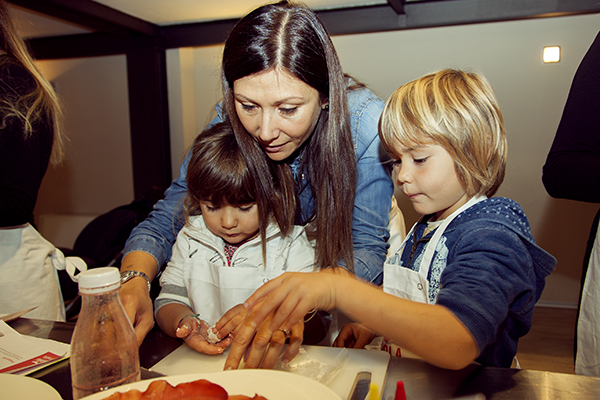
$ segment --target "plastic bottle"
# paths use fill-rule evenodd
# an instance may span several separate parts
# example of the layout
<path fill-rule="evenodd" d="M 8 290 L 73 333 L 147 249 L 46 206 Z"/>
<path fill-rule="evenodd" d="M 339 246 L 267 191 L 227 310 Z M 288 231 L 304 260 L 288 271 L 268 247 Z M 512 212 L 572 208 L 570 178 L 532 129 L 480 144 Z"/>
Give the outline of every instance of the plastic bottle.
<path fill-rule="evenodd" d="M 71 341 L 71 356 L 70 361 L 73 392 L 73 398 L 78 399 L 88 395 L 120 385 L 140 380 L 140 370 L 137 340 L 132 326 L 124 310 L 118 295 L 120 284 L 120 274 L 118 269 L 113 267 L 103 267 L 89 270 L 79 274 L 79 289 L 82 299 L 81 309 Z"/>

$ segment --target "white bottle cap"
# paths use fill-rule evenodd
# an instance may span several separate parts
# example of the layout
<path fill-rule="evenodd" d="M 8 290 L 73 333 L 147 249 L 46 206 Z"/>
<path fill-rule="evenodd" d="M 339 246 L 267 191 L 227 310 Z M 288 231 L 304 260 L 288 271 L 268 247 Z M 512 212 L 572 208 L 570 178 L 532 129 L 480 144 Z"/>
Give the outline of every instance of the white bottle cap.
<path fill-rule="evenodd" d="M 78 275 L 79 291 L 82 293 L 92 294 L 105 292 L 117 289 L 120 287 L 120 273 L 118 269 L 114 267 L 101 267 L 99 268 L 95 268 L 82 272 Z"/>

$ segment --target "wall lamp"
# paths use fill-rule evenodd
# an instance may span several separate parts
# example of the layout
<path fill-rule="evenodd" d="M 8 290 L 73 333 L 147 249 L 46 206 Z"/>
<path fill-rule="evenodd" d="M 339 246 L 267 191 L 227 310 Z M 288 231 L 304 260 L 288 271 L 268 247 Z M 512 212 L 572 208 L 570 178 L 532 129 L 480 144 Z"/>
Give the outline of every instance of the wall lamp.
<path fill-rule="evenodd" d="M 543 62 L 546 63 L 556 63 L 560 61 L 560 56 L 561 50 L 559 46 L 547 46 L 549 47 L 544 47 L 543 52 Z"/>

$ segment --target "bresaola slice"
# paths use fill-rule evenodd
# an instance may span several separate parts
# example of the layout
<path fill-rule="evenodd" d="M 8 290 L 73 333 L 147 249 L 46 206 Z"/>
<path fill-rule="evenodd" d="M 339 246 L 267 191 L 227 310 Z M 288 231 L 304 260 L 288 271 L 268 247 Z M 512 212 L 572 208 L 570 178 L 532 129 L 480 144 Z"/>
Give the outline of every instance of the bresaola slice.
<path fill-rule="evenodd" d="M 243 395 L 237 395 L 229 396 L 226 390 L 222 387 L 207 380 L 203 379 L 190 382 L 181 383 L 175 386 L 170 385 L 166 380 L 154 380 L 143 393 L 138 390 L 130 390 L 126 392 L 117 392 L 103 400 L 268 400 L 261 396 L 257 395 L 251 398 Z"/>

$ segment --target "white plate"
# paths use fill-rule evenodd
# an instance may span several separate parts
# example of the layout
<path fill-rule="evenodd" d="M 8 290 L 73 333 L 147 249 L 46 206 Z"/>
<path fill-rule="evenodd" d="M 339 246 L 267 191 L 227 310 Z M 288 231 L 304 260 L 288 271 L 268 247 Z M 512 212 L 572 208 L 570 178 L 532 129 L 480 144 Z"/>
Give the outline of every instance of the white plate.
<path fill-rule="evenodd" d="M 206 379 L 221 386 L 231 395 L 244 395 L 252 397 L 256 394 L 260 395 L 270 400 L 340 400 L 339 396 L 327 386 L 308 378 L 287 372 L 270 370 L 233 370 L 220 372 L 198 374 L 176 375 L 142 381 L 131 384 L 127 384 L 85 397 L 81 400 L 98 400 L 103 399 L 116 392 L 124 392 L 128 390 L 136 389 L 143 392 L 152 380 L 163 379 L 174 386 L 180 383 L 194 381 L 200 379 Z"/>
<path fill-rule="evenodd" d="M 4 373 L 5 374 L 0 374 L 0 400 L 62 400 L 62 398 L 58 392 L 50 385 L 42 381 L 29 377 Z"/>

